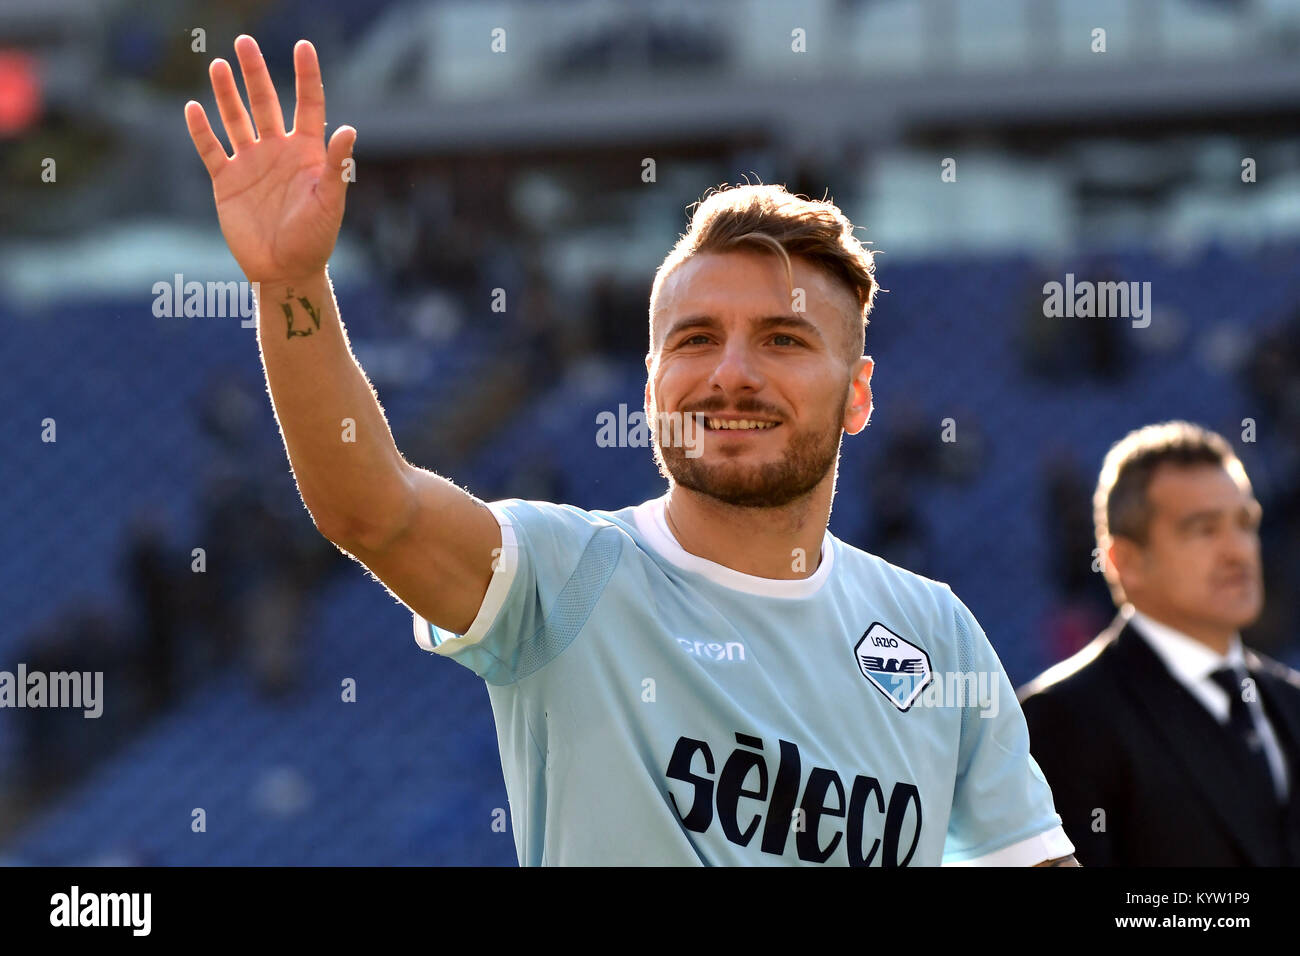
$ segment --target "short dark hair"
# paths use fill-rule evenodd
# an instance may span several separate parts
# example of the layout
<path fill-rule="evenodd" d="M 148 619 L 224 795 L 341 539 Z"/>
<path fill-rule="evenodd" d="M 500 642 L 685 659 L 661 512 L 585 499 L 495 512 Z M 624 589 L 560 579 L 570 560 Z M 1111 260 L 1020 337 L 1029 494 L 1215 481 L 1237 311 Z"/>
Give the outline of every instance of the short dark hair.
<path fill-rule="evenodd" d="M 1241 486 L 1249 488 L 1250 484 L 1243 465 L 1226 440 L 1218 434 L 1188 421 L 1170 421 L 1134 430 L 1112 445 L 1104 460 L 1093 500 L 1096 541 L 1104 554 L 1113 538 L 1124 537 L 1144 546 L 1147 542 L 1152 514 L 1148 492 L 1153 476 L 1160 466 L 1192 467 L 1204 465 L 1223 467 Z"/>
<path fill-rule="evenodd" d="M 863 353 L 865 330 L 878 287 L 875 279 L 873 254 L 854 236 L 854 227 L 835 203 L 789 193 L 783 186 L 772 184 L 748 184 L 722 188 L 707 194 L 692 214 L 688 233 L 682 234 L 659 268 L 653 282 L 650 301 L 651 351 L 654 347 L 653 320 L 664 281 L 677 267 L 695 255 L 745 249 L 765 250 L 776 254 L 784 262 L 789 283 L 793 287 L 791 256 L 801 256 L 839 282 L 852 295 L 857 304 L 849 339 L 854 359 Z"/>

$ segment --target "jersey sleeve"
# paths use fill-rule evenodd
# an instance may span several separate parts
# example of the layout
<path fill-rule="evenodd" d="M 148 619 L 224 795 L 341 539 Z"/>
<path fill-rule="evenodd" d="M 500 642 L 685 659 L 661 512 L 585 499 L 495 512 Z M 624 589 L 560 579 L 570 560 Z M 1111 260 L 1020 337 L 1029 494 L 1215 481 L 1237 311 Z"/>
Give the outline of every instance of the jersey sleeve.
<path fill-rule="evenodd" d="M 414 615 L 415 641 L 424 649 L 456 660 L 492 684 L 506 685 L 532 675 L 565 650 L 580 631 L 611 574 L 619 553 L 619 538 L 613 526 L 576 507 L 545 502 L 508 499 L 487 504 L 501 526 L 502 552 L 494 559 L 494 572 L 475 620 L 464 634 L 455 634 Z"/>
<path fill-rule="evenodd" d="M 1027 724 L 1009 680 L 994 649 L 971 612 L 954 596 L 954 621 L 958 651 L 958 670 L 984 677 L 987 687 L 997 687 L 997 692 L 975 706 L 963 706 L 956 781 L 942 865 L 1030 866 L 1075 852 L 1054 808 L 1050 787 L 1030 752 Z"/>

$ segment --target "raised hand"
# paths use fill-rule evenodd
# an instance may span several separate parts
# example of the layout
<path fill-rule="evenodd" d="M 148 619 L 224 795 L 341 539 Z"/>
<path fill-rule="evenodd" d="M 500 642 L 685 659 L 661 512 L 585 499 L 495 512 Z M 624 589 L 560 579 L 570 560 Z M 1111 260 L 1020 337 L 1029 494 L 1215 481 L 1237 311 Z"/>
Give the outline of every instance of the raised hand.
<path fill-rule="evenodd" d="M 185 104 L 185 118 L 193 142 L 210 175 L 221 229 L 232 253 L 248 280 L 264 283 L 295 282 L 322 273 L 337 240 L 345 204 L 344 162 L 351 156 L 356 130 L 343 125 L 324 143 L 325 101 L 316 51 L 311 43 L 301 39 L 294 47 L 297 102 L 292 132 L 285 132 L 280 105 L 261 52 L 252 36 L 240 35 L 234 44 L 252 109 L 252 122 L 239 94 L 230 65 L 221 58 L 212 61 L 209 71 L 217 105 L 235 155 L 229 157 L 210 125 L 202 105 L 192 100 Z"/>

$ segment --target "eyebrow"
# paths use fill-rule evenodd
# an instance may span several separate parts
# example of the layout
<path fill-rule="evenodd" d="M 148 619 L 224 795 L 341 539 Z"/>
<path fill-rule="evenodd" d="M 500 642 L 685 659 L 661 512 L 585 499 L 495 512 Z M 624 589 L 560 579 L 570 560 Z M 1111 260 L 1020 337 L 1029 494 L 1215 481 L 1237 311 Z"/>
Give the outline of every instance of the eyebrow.
<path fill-rule="evenodd" d="M 1184 516 L 1178 520 L 1177 525 L 1181 530 L 1200 522 L 1217 520 L 1223 513 L 1223 509 L 1213 509 L 1194 512 Z"/>
<path fill-rule="evenodd" d="M 1185 529 L 1200 521 L 1212 521 L 1218 519 L 1225 514 L 1229 515 L 1243 511 L 1254 517 L 1262 516 L 1262 508 L 1257 500 L 1253 499 L 1236 508 L 1216 509 L 1207 509 L 1191 513 L 1179 519 L 1175 525 L 1180 529 Z"/>
<path fill-rule="evenodd" d="M 766 316 L 753 320 L 751 324 L 756 331 L 764 331 L 771 328 L 781 327 L 798 329 L 806 334 L 816 338 L 824 344 L 825 339 L 820 329 L 813 323 L 796 314 Z M 709 329 L 717 331 L 722 329 L 722 322 L 712 315 L 696 315 L 683 318 L 672 325 L 665 335 L 665 342 L 682 332 L 691 329 Z"/>

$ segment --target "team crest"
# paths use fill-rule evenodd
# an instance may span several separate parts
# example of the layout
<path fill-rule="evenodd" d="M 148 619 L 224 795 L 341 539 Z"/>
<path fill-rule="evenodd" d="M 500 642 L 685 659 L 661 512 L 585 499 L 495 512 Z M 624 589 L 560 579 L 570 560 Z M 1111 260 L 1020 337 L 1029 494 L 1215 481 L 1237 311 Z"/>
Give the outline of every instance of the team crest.
<path fill-rule="evenodd" d="M 877 622 L 865 632 L 855 648 L 855 656 L 861 673 L 901 711 L 907 711 L 933 677 L 928 653 Z"/>

